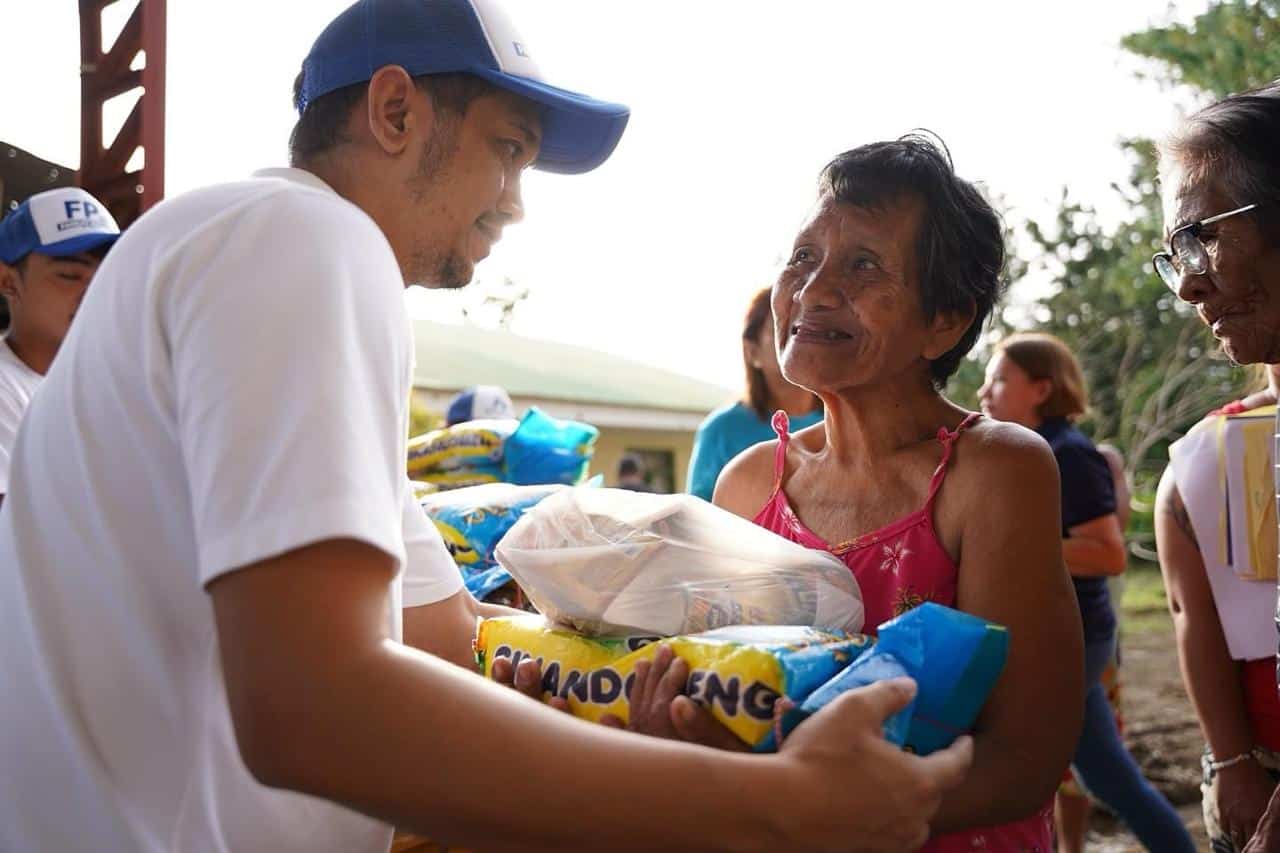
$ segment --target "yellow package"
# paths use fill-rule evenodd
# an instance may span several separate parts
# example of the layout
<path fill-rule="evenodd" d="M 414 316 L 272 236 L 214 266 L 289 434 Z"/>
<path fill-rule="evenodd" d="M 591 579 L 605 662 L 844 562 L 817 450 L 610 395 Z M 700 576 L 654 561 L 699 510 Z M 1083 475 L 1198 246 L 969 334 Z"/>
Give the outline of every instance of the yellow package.
<path fill-rule="evenodd" d="M 690 668 L 686 694 L 710 709 L 715 717 L 746 743 L 762 752 L 773 749 L 773 704 L 783 695 L 797 704 L 856 658 L 872 642 L 864 636 L 841 637 L 801 626 L 734 626 L 682 637 L 588 638 L 564 629 L 548 627 L 542 616 L 532 615 L 487 619 L 480 624 L 476 641 L 477 660 L 485 676 L 490 677 L 493 661 L 509 657 L 516 666 L 525 658 L 538 659 L 543 672 L 543 700 L 555 695 L 566 698 L 574 715 L 594 722 L 611 713 L 627 721 L 635 663 L 652 657 L 659 644 L 667 644 Z"/>
<path fill-rule="evenodd" d="M 445 472 L 471 468 L 500 471 L 506 441 L 516 429 L 518 422 L 510 419 L 469 421 L 429 432 L 410 439 L 408 443 L 407 470 L 411 479 L 431 480 L 423 474 Z"/>

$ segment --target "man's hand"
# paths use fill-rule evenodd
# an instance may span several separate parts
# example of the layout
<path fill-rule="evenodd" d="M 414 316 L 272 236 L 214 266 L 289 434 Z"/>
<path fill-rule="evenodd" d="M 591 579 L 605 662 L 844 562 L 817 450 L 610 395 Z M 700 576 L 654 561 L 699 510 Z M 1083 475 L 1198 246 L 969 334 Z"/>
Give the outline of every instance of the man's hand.
<path fill-rule="evenodd" d="M 923 758 L 906 753 L 883 738 L 883 721 L 907 704 L 915 694 L 915 683 L 908 679 L 894 679 L 847 692 L 789 734 L 779 754 L 790 764 L 792 780 L 776 790 L 785 815 L 788 811 L 798 819 L 789 831 L 804 849 L 853 850 L 868 853 L 917 849 L 930 837 L 930 821 L 940 805 L 943 794 L 961 784 L 973 758 L 972 739 L 965 735 L 948 748 Z M 842 838 L 835 833 L 841 829 L 846 833 Z"/>
<path fill-rule="evenodd" d="M 1276 787 L 1267 772 L 1254 761 L 1249 760 L 1218 771 L 1214 784 L 1214 792 L 1218 808 L 1219 824 L 1237 848 L 1242 848 L 1254 834 Z"/>

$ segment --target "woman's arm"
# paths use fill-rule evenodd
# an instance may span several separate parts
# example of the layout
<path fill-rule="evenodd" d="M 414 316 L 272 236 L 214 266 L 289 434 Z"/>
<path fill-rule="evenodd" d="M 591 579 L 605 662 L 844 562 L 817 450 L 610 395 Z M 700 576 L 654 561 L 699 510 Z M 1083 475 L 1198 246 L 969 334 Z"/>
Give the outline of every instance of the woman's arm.
<path fill-rule="evenodd" d="M 933 826 L 934 834 L 1005 823 L 1026 817 L 1049 803 L 1078 740 L 1083 712 L 1083 641 L 1078 607 L 1062 557 L 1057 461 L 1042 440 L 1025 429 L 1007 424 L 991 424 L 959 448 L 958 463 L 940 497 L 939 515 L 959 524 L 961 535 L 957 608 L 1008 627 L 1010 644 L 1007 667 L 976 723 L 974 766 L 963 784 L 946 796 Z"/>
<path fill-rule="evenodd" d="M 1111 513 L 1068 529 L 1069 536 L 1062 541 L 1063 558 L 1071 575 L 1077 577 L 1115 576 L 1124 573 L 1127 554 L 1122 531 L 1117 514 Z"/>
<path fill-rule="evenodd" d="M 1206 571 L 1190 520 L 1174 480 L 1172 466 L 1167 467 L 1158 487 L 1155 509 L 1155 527 L 1159 560 L 1176 634 L 1179 661 L 1185 686 L 1211 751 L 1220 760 L 1248 753 L 1254 747 L 1254 736 L 1247 717 L 1238 664 L 1231 659 Z M 1273 786 L 1267 774 L 1251 759 L 1219 771 L 1217 794 L 1222 827 L 1239 840 L 1247 839 L 1260 818 Z"/>

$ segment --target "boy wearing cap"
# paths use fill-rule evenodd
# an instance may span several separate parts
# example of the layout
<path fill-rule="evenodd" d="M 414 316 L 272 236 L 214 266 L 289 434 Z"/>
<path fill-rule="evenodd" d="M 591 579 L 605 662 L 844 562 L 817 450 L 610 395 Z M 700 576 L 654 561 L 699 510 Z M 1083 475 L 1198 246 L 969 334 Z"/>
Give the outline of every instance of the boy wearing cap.
<path fill-rule="evenodd" d="M 491 385 L 477 385 L 465 389 L 452 399 L 446 411 L 446 426 L 452 426 L 469 421 L 487 419 L 515 419 L 517 415 L 514 405 L 506 391 L 502 387 Z"/>
<path fill-rule="evenodd" d="M 0 695 L 22 698 L 0 705 L 0 850 L 387 851 L 392 824 L 421 831 L 442 842 L 492 849 L 700 850 L 757 848 L 887 850 L 922 842 L 943 789 L 958 782 L 970 758 L 968 742 L 925 759 L 903 755 L 881 738 L 881 721 L 909 699 L 910 686 L 890 683 L 856 693 L 806 724 L 777 756 L 738 756 L 586 725 L 447 663 L 470 667 L 476 618 L 505 611 L 472 600 L 434 529 L 413 502 L 403 467 L 413 349 L 401 291 L 406 283 L 461 287 L 505 227 L 521 219 L 520 176 L 526 167 L 585 172 L 607 159 L 627 122 L 627 110 L 542 83 L 529 49 L 492 0 L 360 0 L 325 28 L 304 63 L 295 98 L 300 117 L 291 142 L 293 167 L 191 193 L 153 208 L 114 248 L 80 309 L 83 318 L 32 405 L 14 460 L 15 476 L 36 471 L 0 510 Z"/>
<path fill-rule="evenodd" d="M 0 502 L 9 489 L 10 457 L 20 424 L 36 387 L 40 384 L 69 329 L 85 291 L 104 253 L 119 236 L 119 228 L 106 208 L 90 194 L 78 188 L 60 188 L 39 193 L 26 200 L 0 222 L 0 293 L 9 305 L 10 324 L 0 342 Z"/>

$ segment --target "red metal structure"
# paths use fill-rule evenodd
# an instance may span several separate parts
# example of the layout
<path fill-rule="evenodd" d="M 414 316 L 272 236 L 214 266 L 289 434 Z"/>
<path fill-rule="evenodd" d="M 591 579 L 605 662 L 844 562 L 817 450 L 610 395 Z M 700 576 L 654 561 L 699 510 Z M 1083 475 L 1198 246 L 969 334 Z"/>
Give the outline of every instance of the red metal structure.
<path fill-rule="evenodd" d="M 164 136 L 166 0 L 137 0 L 137 5 L 112 46 L 104 51 L 102 43 L 102 10 L 119 0 L 79 0 L 81 48 L 81 140 L 80 185 L 105 203 L 123 228 L 164 196 Z M 113 141 L 103 141 L 103 106 L 110 99 L 139 88 L 143 92 Z M 140 147 L 143 152 L 142 168 L 128 172 L 129 161 Z M 131 67 L 140 52 L 145 56 L 145 66 L 136 70 Z"/>

